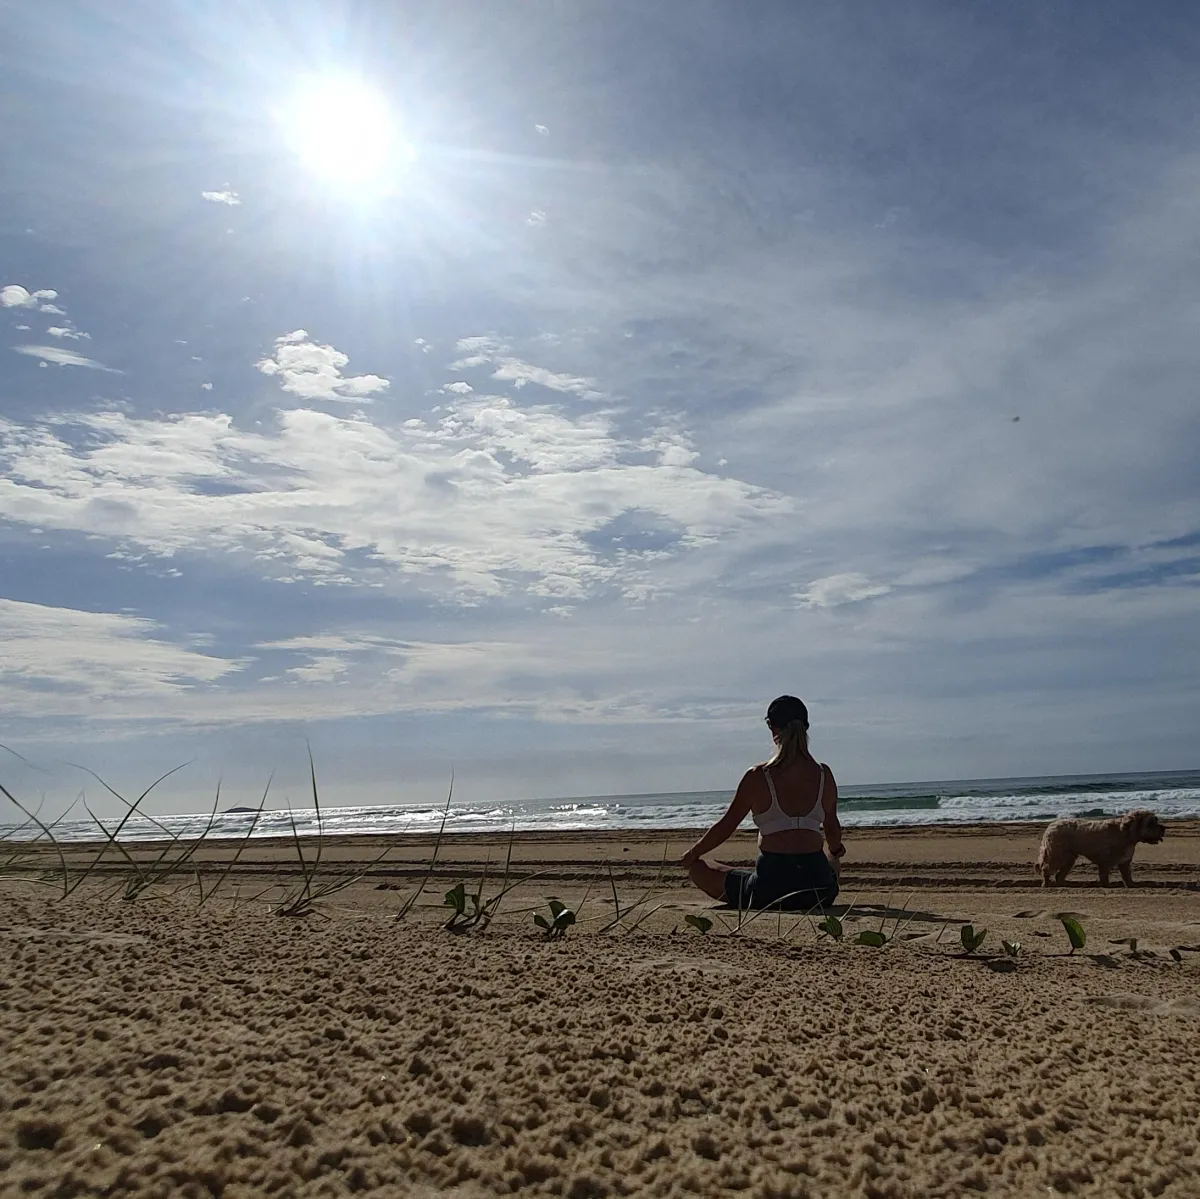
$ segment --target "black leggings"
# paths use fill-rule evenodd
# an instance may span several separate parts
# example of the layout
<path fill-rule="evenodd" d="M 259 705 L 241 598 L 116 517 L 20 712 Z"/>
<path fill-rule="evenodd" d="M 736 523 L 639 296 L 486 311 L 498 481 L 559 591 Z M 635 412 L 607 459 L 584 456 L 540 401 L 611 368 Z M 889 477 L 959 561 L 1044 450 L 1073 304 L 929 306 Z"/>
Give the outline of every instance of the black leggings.
<path fill-rule="evenodd" d="M 776 906 L 783 910 L 792 911 L 828 907 L 836 899 L 839 889 L 836 876 L 828 859 L 823 851 L 795 854 L 775 853 L 760 850 L 754 870 L 732 869 L 725 876 L 725 900 L 731 906 L 743 909 L 759 909 Z"/>

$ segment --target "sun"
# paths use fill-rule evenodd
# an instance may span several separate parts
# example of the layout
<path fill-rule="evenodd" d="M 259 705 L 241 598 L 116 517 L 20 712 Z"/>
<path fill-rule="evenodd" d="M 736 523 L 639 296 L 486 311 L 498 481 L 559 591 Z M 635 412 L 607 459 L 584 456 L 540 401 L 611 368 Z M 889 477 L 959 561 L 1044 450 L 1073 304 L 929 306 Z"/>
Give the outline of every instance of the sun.
<path fill-rule="evenodd" d="M 399 134 L 388 100 L 368 83 L 349 75 L 327 75 L 308 80 L 298 88 L 280 113 L 280 122 L 287 144 L 310 172 L 330 186 L 355 194 L 386 189 L 400 169 L 414 158 L 412 147 Z"/>

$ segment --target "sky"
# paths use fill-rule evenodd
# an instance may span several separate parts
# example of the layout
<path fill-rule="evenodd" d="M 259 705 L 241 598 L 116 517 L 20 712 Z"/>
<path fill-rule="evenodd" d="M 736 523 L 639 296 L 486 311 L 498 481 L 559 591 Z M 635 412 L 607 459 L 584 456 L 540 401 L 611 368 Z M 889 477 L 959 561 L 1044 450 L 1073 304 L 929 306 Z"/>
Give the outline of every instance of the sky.
<path fill-rule="evenodd" d="M 451 775 L 462 801 L 726 788 L 769 750 L 761 713 L 777 693 L 800 694 L 811 707 L 813 748 L 844 783 L 1200 767 L 1200 578 L 1200 21 L 1188 4 L 1032 1 L 997 4 L 539 0 L 479 2 L 51 2 L 0 8 L 0 743 L 0 783 L 52 813 L 84 791 L 99 813 L 121 808 L 81 766 L 130 795 L 186 761 L 154 795 L 158 813 L 206 807 L 220 778 L 228 803 L 254 803 L 272 771 L 276 797 L 302 803 L 310 745 L 326 804 L 442 801 Z"/>

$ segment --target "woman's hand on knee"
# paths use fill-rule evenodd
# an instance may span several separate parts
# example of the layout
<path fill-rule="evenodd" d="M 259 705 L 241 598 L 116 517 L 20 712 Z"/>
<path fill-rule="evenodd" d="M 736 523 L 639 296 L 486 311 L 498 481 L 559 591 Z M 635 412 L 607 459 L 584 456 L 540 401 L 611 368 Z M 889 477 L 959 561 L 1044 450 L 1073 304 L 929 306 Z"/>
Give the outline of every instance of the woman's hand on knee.
<path fill-rule="evenodd" d="M 693 846 L 684 853 L 679 860 L 679 865 L 686 870 L 690 870 L 693 865 L 700 860 L 700 855 L 696 852 L 696 848 Z"/>

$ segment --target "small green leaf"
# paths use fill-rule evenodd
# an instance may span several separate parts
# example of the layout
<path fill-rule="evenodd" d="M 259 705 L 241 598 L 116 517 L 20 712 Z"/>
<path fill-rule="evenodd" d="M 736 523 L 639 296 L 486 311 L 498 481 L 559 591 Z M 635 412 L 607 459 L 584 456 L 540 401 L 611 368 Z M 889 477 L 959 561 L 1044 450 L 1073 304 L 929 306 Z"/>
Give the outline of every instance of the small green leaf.
<path fill-rule="evenodd" d="M 551 926 L 544 916 L 539 913 L 535 913 L 533 916 L 534 923 L 549 932 Z"/>
<path fill-rule="evenodd" d="M 548 905 L 553 917 L 557 918 L 562 911 L 566 910 L 566 905 L 556 898 L 548 898 Z"/>
<path fill-rule="evenodd" d="M 461 882 L 445 893 L 443 906 L 452 907 L 457 915 L 465 912 L 465 885 Z"/>
<path fill-rule="evenodd" d="M 706 934 L 711 928 L 713 923 L 711 919 L 697 914 L 689 914 L 684 917 L 686 923 L 697 929 L 702 934 Z"/>
<path fill-rule="evenodd" d="M 1138 943 L 1137 938 L 1130 937 L 1129 942 L 1130 950 L 1132 954 L 1136 955 L 1138 950 Z"/>
<path fill-rule="evenodd" d="M 1072 916 L 1063 915 L 1060 919 L 1072 947 L 1071 952 L 1086 947 L 1086 933 L 1080 922 Z"/>
<path fill-rule="evenodd" d="M 574 912 L 568 908 L 563 907 L 556 915 L 553 922 L 553 927 L 560 931 L 576 923 L 576 916 Z"/>
<path fill-rule="evenodd" d="M 1019 955 L 1021 948 L 1021 942 L 1011 942 L 1007 940 L 1002 940 L 1002 948 L 1007 955 L 1014 958 Z"/>
<path fill-rule="evenodd" d="M 1182 954 L 1178 948 L 1171 948 L 1169 951 L 1171 957 L 1177 962 L 1182 962 Z"/>
<path fill-rule="evenodd" d="M 876 948 L 882 948 L 887 944 L 888 938 L 885 934 L 879 931 L 871 930 L 862 930 L 854 939 L 854 943 L 869 946 Z"/>
<path fill-rule="evenodd" d="M 830 937 L 836 941 L 842 941 L 844 934 L 844 930 L 841 922 L 836 916 L 829 915 L 816 926 L 820 932 Z"/>
<path fill-rule="evenodd" d="M 972 925 L 967 924 L 962 926 L 960 930 L 960 940 L 967 953 L 972 953 L 979 948 L 988 933 L 986 928 L 976 931 Z"/>

